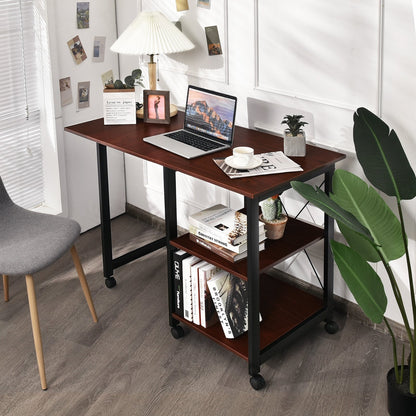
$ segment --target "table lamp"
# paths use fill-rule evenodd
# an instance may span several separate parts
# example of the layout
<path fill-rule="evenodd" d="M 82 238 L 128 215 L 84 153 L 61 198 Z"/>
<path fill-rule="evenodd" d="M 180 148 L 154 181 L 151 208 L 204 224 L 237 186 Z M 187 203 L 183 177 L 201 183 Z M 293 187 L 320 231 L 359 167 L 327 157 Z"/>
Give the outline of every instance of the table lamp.
<path fill-rule="evenodd" d="M 149 54 L 151 60 L 148 64 L 149 86 L 151 90 L 156 90 L 156 63 L 154 60 L 154 54 L 166 54 L 182 52 L 194 48 L 194 44 L 171 22 L 161 13 L 157 11 L 144 11 L 139 14 L 114 43 L 111 47 L 111 51 L 122 54 L 135 55 Z"/>

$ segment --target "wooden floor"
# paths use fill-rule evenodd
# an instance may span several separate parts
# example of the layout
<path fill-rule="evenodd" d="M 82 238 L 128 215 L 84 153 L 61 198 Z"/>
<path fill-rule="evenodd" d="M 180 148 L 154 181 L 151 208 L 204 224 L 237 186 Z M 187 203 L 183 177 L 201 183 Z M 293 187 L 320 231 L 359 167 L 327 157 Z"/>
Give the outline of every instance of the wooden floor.
<path fill-rule="evenodd" d="M 99 320 L 98 324 L 93 324 L 69 255 L 47 270 L 35 276 L 49 390 L 41 391 L 34 352 L 24 278 L 10 278 L 10 303 L 0 302 L 0 415 L 21 416 L 80 416 L 105 415 L 118 416 L 151 415 L 163 416 L 212 415 L 352 416 L 363 415 L 386 415 L 386 390 L 385 375 L 391 364 L 391 344 L 388 335 L 377 332 L 341 315 L 336 316 L 341 329 L 336 335 L 329 335 L 319 326 L 262 365 L 261 373 L 268 383 L 264 390 L 254 391 L 250 386 L 246 362 L 196 332 L 187 331 L 184 338 L 176 341 L 171 335 L 168 323 L 166 285 L 166 254 L 164 249 L 115 270 L 117 286 L 112 289 L 105 288 L 102 272 L 99 229 L 82 234 L 77 246 L 88 279 Z M 161 233 L 125 214 L 113 221 L 114 250 L 117 255 L 139 245 L 139 241 L 150 241 Z"/>

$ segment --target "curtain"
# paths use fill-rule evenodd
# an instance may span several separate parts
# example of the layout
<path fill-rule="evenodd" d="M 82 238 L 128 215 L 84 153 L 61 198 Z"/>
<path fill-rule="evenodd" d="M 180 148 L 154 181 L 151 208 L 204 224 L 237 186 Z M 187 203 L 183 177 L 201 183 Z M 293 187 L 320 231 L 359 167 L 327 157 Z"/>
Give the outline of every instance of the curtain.
<path fill-rule="evenodd" d="M 44 199 L 43 192 L 43 176 L 41 130 L 42 90 L 42 47 L 41 42 L 44 38 L 39 31 L 39 17 L 35 0 L 0 0 L 0 173 L 7 189 L 14 202 L 26 208 L 33 208 L 42 204 Z"/>

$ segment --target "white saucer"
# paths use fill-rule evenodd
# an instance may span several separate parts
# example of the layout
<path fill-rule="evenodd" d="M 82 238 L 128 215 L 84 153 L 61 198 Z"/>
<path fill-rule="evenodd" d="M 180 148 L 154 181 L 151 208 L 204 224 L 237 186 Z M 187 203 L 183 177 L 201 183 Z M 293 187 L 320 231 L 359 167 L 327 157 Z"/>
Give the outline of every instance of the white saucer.
<path fill-rule="evenodd" d="M 231 167 L 236 169 L 243 170 L 253 169 L 261 165 L 262 163 L 262 158 L 258 156 L 254 156 L 251 163 L 248 165 L 240 165 L 236 164 L 233 162 L 234 156 L 230 156 L 224 159 L 225 163 Z"/>

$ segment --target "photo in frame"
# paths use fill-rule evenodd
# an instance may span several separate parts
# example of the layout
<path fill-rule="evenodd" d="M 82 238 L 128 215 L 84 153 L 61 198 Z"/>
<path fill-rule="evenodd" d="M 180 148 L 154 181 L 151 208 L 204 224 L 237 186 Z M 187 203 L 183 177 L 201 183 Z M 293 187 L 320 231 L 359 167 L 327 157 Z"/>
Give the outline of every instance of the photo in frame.
<path fill-rule="evenodd" d="M 144 122 L 151 123 L 169 124 L 170 120 L 170 91 L 152 90 L 144 90 L 143 93 L 144 115 Z"/>

